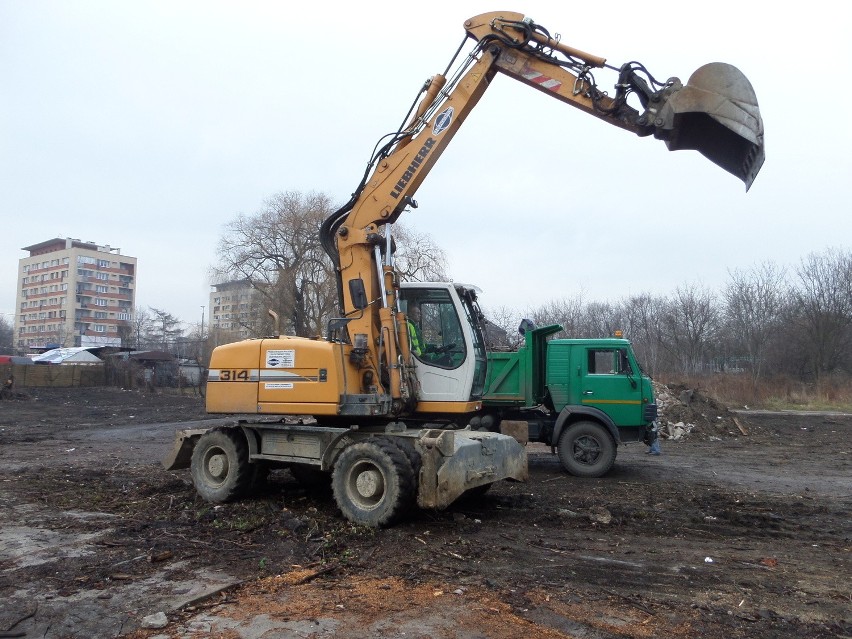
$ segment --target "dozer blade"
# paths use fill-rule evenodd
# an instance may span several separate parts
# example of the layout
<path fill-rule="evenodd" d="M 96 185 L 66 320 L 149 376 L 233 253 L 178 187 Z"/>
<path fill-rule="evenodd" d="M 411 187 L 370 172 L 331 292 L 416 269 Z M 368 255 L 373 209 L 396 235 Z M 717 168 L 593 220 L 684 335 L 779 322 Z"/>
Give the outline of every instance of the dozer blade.
<path fill-rule="evenodd" d="M 669 150 L 695 149 L 725 170 L 743 180 L 748 190 L 764 162 L 763 125 L 755 93 L 749 80 L 734 66 L 723 63 L 709 63 L 694 72 L 685 86 L 672 94 L 659 113 L 664 122 L 661 128 L 665 131 L 663 135 Z"/>

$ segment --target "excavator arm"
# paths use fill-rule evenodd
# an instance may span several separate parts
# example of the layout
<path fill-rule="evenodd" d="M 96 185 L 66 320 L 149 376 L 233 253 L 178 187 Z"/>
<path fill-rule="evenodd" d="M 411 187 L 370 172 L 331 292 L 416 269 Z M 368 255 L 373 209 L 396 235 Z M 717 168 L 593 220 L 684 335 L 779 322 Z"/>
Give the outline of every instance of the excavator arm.
<path fill-rule="evenodd" d="M 670 150 L 694 149 L 750 186 L 763 162 L 763 127 L 754 91 L 745 76 L 730 64 L 711 63 L 697 70 L 684 86 L 677 77 L 659 83 L 641 64 L 630 62 L 614 68 L 605 59 L 568 46 L 520 13 L 492 12 L 465 21 L 466 38 L 475 41 L 471 52 L 455 64 L 458 53 L 445 72 L 426 81 L 420 98 L 405 124 L 377 150 L 350 201 L 323 223 L 321 233 L 322 244 L 337 266 L 342 318 L 338 321 L 342 340 L 354 345 L 355 361 L 378 392 L 392 398 L 395 413 L 413 407 L 416 381 L 410 368 L 408 333 L 396 297 L 399 286 L 393 265 L 390 233 L 380 234 L 380 228 L 395 221 L 407 207 L 415 207 L 414 194 L 497 74 L 506 75 L 613 125 L 641 136 L 651 136 L 664 141 Z M 601 68 L 618 73 L 612 96 L 598 88 L 593 71 Z M 635 95 L 641 109 L 628 104 L 629 96 Z"/>

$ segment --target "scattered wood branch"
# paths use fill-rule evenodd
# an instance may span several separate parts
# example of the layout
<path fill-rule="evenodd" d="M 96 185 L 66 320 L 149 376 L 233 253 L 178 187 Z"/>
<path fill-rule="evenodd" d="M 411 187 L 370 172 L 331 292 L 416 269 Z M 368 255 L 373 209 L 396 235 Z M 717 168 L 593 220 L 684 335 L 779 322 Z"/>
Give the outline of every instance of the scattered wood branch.
<path fill-rule="evenodd" d="M 294 585 L 302 585 L 311 581 L 323 575 L 336 571 L 340 566 L 339 562 L 335 562 L 303 577 L 295 582 Z"/>

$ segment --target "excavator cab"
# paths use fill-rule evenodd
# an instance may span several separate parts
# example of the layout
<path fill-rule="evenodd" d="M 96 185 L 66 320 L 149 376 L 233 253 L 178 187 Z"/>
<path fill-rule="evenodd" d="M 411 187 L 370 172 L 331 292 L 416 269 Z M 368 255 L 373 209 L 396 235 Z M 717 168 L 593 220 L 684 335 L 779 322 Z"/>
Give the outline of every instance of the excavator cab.
<path fill-rule="evenodd" d="M 669 150 L 695 149 L 723 169 L 743 180 L 748 190 L 764 162 L 763 125 L 755 93 L 750 82 L 736 67 L 723 63 L 710 63 L 701 67 L 693 73 L 684 87 L 674 89 L 657 114 L 655 137 L 664 139 Z"/>
<path fill-rule="evenodd" d="M 468 285 L 445 282 L 405 282 L 401 284 L 400 301 L 407 317 L 412 353 L 419 383 L 418 396 L 420 412 L 447 412 L 446 402 L 466 403 L 481 400 L 486 374 L 486 350 L 480 323 L 481 314 L 476 301 L 476 288 Z"/>

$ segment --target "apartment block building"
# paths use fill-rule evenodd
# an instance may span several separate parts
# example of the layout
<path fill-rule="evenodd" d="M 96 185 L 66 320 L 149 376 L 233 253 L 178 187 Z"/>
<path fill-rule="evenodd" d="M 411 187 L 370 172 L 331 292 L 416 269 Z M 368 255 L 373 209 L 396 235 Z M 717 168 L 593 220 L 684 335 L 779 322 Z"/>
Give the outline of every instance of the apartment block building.
<path fill-rule="evenodd" d="M 22 248 L 30 254 L 19 260 L 15 331 L 16 348 L 20 352 L 46 348 L 84 346 L 121 346 L 131 333 L 135 306 L 136 258 L 120 254 L 120 249 L 69 238 L 55 238 Z"/>
<path fill-rule="evenodd" d="M 221 343 L 254 337 L 257 331 L 257 326 L 261 320 L 259 308 L 258 292 L 250 279 L 228 281 L 213 285 L 209 301 L 209 326 L 212 334 L 216 336 L 216 342 Z"/>

